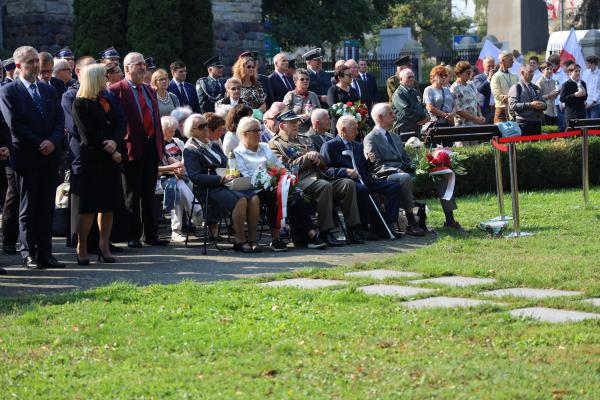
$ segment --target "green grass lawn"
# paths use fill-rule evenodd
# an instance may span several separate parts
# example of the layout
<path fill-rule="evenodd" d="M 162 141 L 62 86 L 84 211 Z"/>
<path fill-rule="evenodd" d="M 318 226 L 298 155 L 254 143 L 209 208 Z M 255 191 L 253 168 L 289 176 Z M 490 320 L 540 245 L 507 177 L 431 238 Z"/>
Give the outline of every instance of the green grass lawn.
<path fill-rule="evenodd" d="M 71 294 L 0 301 L 0 399 L 228 399 L 232 398 L 377 399 L 600 399 L 600 320 L 557 325 L 509 318 L 505 310 L 528 306 L 541 306 L 600 312 L 599 308 L 577 301 L 583 297 L 545 300 L 501 299 L 507 307 L 487 306 L 469 309 L 406 310 L 400 306 L 402 299 L 365 296 L 355 288 L 373 281 L 354 278 L 349 286 L 313 291 L 259 287 L 255 284 L 266 279 L 140 287 L 122 284 Z M 346 271 L 379 267 L 423 272 L 427 277 L 455 274 L 496 278 L 498 283 L 488 288 L 523 286 L 585 291 L 585 297 L 600 297 L 600 210 L 585 210 L 578 190 L 521 194 L 522 229 L 535 233 L 533 237 L 514 239 L 491 239 L 476 231 L 463 237 L 441 230 L 439 240 L 428 247 L 355 268 L 312 269 L 277 277 L 305 276 L 341 279 Z M 468 227 L 497 214 L 494 195 L 460 198 L 457 218 Z M 440 288 L 439 295 L 478 297 L 479 288 Z M 431 226 L 441 225 L 441 212 L 435 201 L 431 201 Z M 591 201 L 600 206 L 600 190 L 592 191 Z M 387 283 L 404 283 L 408 279 L 390 279 Z"/>

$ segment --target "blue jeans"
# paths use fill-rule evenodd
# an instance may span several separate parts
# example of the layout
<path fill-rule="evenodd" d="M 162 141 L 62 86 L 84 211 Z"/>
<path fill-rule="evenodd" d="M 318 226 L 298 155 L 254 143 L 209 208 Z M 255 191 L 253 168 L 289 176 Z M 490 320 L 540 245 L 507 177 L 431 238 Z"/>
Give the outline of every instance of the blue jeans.
<path fill-rule="evenodd" d="M 557 105 L 556 104 L 557 117 L 558 125 L 561 132 L 565 131 L 566 127 L 566 122 L 564 118 L 564 110 L 561 110 L 559 106 Z"/>
<path fill-rule="evenodd" d="M 597 104 L 592 107 L 588 109 L 587 110 L 587 117 L 591 119 L 595 119 L 600 118 L 600 104 Z"/>

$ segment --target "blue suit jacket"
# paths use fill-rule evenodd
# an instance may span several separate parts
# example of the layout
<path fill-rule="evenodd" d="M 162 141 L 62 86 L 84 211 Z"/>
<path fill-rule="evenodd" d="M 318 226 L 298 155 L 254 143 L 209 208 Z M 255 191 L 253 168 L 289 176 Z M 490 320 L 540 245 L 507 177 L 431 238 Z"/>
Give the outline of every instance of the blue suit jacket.
<path fill-rule="evenodd" d="M 21 81 L 18 79 L 0 88 L 0 108 L 11 133 L 12 150 L 10 159 L 12 167 L 16 169 L 46 167 L 53 164 L 58 164 L 62 150 L 64 131 L 64 115 L 56 94 L 56 90 L 51 86 L 37 81 L 38 90 L 41 98 L 44 115 L 37 111 L 32 98 Z M 48 139 L 55 145 L 55 150 L 47 156 L 42 155 L 39 150 L 40 143 Z"/>
<path fill-rule="evenodd" d="M 289 89 L 285 85 L 277 73 L 278 72 L 274 72 L 268 76 L 273 93 L 273 101 L 277 101 L 282 102 L 285 95 L 288 93 Z M 293 80 L 285 75 L 285 80 L 289 83 L 292 89 L 295 87 Z"/>
<path fill-rule="evenodd" d="M 168 87 L 168 91 L 176 95 L 179 101 L 181 106 L 189 105 L 192 109 L 194 113 L 200 113 L 202 112 L 199 101 L 195 86 L 188 82 L 184 82 L 184 89 L 187 95 L 187 98 L 181 93 L 179 88 L 175 81 L 171 80 Z"/>
<path fill-rule="evenodd" d="M 324 143 L 321 148 L 320 153 L 324 159 L 327 166 L 325 173 L 331 177 L 340 178 L 349 178 L 345 169 L 354 169 L 351 158 L 342 154 L 347 148 L 340 136 L 336 137 Z M 354 141 L 352 145 L 354 157 L 357 167 L 358 172 L 361 176 L 365 184 L 374 183 L 378 183 L 380 180 L 374 177 L 371 172 L 372 168 L 372 163 L 365 158 L 362 144 L 358 142 Z"/>
<path fill-rule="evenodd" d="M 377 84 L 376 78 L 372 75 L 367 73 L 366 76 L 366 85 L 370 98 L 373 103 L 377 103 L 379 99 L 378 89 Z"/>
<path fill-rule="evenodd" d="M 481 108 L 484 115 L 487 113 L 490 106 L 490 99 L 492 95 L 490 82 L 487 79 L 487 75 L 484 73 L 482 73 L 473 78 L 473 82 L 476 88 L 480 94 L 484 96 L 483 104 Z"/>

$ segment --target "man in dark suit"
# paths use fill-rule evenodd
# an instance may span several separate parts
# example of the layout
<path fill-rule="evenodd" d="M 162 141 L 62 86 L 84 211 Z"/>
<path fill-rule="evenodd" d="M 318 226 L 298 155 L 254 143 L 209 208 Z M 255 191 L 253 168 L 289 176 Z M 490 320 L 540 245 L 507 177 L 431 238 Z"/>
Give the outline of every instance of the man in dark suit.
<path fill-rule="evenodd" d="M 336 178 L 352 178 L 356 183 L 356 188 L 360 218 L 364 228 L 376 233 L 382 237 L 388 237 L 386 230 L 371 203 L 369 197 L 370 192 L 381 194 L 385 196 L 385 213 L 384 217 L 388 225 L 397 237 L 401 235 L 397 227 L 401 189 L 400 185 L 396 182 L 383 180 L 372 175 L 373 163 L 364 157 L 363 145 L 355 141 L 358 132 L 356 119 L 351 116 L 343 116 L 338 119 L 336 126 L 338 136 L 324 143 L 320 152 L 327 165 L 326 174 Z M 351 150 L 356 164 L 356 171 L 354 168 L 351 157 L 343 155 L 344 150 Z M 364 185 L 360 183 L 359 176 L 363 179 Z"/>
<path fill-rule="evenodd" d="M 17 254 L 16 245 L 18 239 L 19 225 L 19 201 L 16 181 L 13 169 L 10 166 L 8 150 L 11 142 L 11 135 L 10 130 L 1 113 L 0 114 L 0 173 L 5 173 L 6 179 L 6 190 L 2 214 L 2 242 L 3 252 L 7 254 Z M 5 84 L 0 83 L 0 87 Z"/>
<path fill-rule="evenodd" d="M 9 151 L 10 131 L 8 127 L 2 117 L 0 112 L 0 165 L 4 165 L 9 156 Z M 6 270 L 0 267 L 0 275 L 4 275 L 7 274 Z M 3 220 L 4 218 L 4 211 L 3 213 Z M 13 254 L 17 252 L 15 251 Z M 3 224 L 4 226 L 4 219 Z"/>
<path fill-rule="evenodd" d="M 379 100 L 379 96 L 376 77 L 371 74 L 367 73 L 367 62 L 363 59 L 359 59 L 358 64 L 359 72 L 359 76 L 361 80 L 365 82 L 370 98 L 373 103 L 377 103 Z"/>
<path fill-rule="evenodd" d="M 196 83 L 196 90 L 199 100 L 200 107 L 203 113 L 215 111 L 215 103 L 220 100 L 225 96 L 225 80 L 222 78 L 224 66 L 220 56 L 213 56 L 204 62 L 204 66 L 207 68 L 208 76 L 199 78 Z"/>
<path fill-rule="evenodd" d="M 50 267 L 56 268 L 66 266 L 52 256 L 51 241 L 55 191 L 58 180 L 58 164 L 60 160 L 60 147 L 64 133 L 64 116 L 54 88 L 37 80 L 40 68 L 38 53 L 33 47 L 23 46 L 16 49 L 13 56 L 15 63 L 21 72 L 19 78 L 0 89 L 0 107 L 5 120 L 9 127 L 12 140 L 11 165 L 15 173 L 20 202 L 19 223 L 19 237 L 21 244 L 21 254 L 26 268 L 35 269 Z"/>
<path fill-rule="evenodd" d="M 275 70 L 272 74 L 268 76 L 273 92 L 274 101 L 282 102 L 285 95 L 290 91 L 294 90 L 295 85 L 292 78 L 291 78 L 286 74 L 288 67 L 289 60 L 285 53 L 279 53 L 273 58 Z"/>
<path fill-rule="evenodd" d="M 117 97 L 127 117 L 127 129 L 124 137 L 127 157 L 124 163 L 126 206 L 130 215 L 130 239 L 127 243 L 129 247 L 138 248 L 142 247 L 140 240 L 143 231 L 146 244 L 163 246 L 168 244 L 168 241 L 159 239 L 157 226 L 154 217 L 155 188 L 158 172 L 158 165 L 164 153 L 164 142 L 156 94 L 152 88 L 143 83 L 146 67 L 143 55 L 132 51 L 124 58 L 125 79 L 110 86 L 109 91 Z"/>
<path fill-rule="evenodd" d="M 41 81 L 54 87 L 57 93 L 57 95 L 59 102 L 63 94 L 66 90 L 65 83 L 61 80 L 52 76 L 54 68 L 54 62 L 53 58 L 51 54 L 47 52 L 40 52 L 39 55 L 40 68 L 40 72 L 38 78 Z"/>
<path fill-rule="evenodd" d="M 495 59 L 492 57 L 486 57 L 483 61 L 483 73 L 477 75 L 473 78 L 473 82 L 478 92 L 483 98 L 482 102 L 480 101 L 483 116 L 484 116 L 487 124 L 492 124 L 495 112 L 494 101 L 490 85 L 491 79 L 494 73 L 495 63 Z"/>
<path fill-rule="evenodd" d="M 187 66 L 181 61 L 175 61 L 171 63 L 170 68 L 172 79 L 168 87 L 168 91 L 176 95 L 179 100 L 181 106 L 190 106 L 194 113 L 202 113 L 198 98 L 194 85 L 185 81 L 187 77 Z"/>
<path fill-rule="evenodd" d="M 331 120 L 328 113 L 326 109 L 314 109 L 311 114 L 311 128 L 306 132 L 306 136 L 310 138 L 316 150 L 320 151 L 324 143 L 332 139 L 333 139 L 333 135 L 328 131 L 331 129 Z"/>
<path fill-rule="evenodd" d="M 359 93 L 360 99 L 368 108 L 370 110 L 373 104 L 371 98 L 371 97 L 365 82 L 360 78 L 358 64 L 354 59 L 350 59 L 345 62 L 345 66 L 349 68 L 352 75 L 352 81 L 351 86 Z"/>

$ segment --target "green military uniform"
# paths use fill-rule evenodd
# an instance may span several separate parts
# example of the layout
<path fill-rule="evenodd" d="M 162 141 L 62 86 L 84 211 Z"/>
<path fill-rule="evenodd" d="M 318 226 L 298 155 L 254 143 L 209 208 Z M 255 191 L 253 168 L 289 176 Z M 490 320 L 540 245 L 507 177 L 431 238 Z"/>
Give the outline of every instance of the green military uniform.
<path fill-rule="evenodd" d="M 400 81 L 397 75 L 393 75 L 386 80 L 386 85 L 389 102 L 392 103 L 392 98 L 394 93 L 400 84 Z"/>
<path fill-rule="evenodd" d="M 399 85 L 392 97 L 392 109 L 395 115 L 394 129 L 397 133 L 402 132 L 420 132 L 420 127 L 417 123 L 426 118 L 428 114 L 424 105 L 420 94 L 416 89 L 407 87 L 403 85 Z"/>
<path fill-rule="evenodd" d="M 357 205 L 355 182 L 346 178 L 332 180 L 326 175 L 322 171 L 326 166 L 322 156 L 318 155 L 316 164 L 308 158 L 307 153 L 316 151 L 310 138 L 304 135 L 299 135 L 292 140 L 283 130 L 269 141 L 269 146 L 274 153 L 284 164 L 298 167 L 299 187 L 317 203 L 318 223 L 321 232 L 327 232 L 334 228 L 333 209 L 333 204 L 340 204 L 345 218 L 346 227 L 350 229 L 360 225 L 360 220 Z"/>

